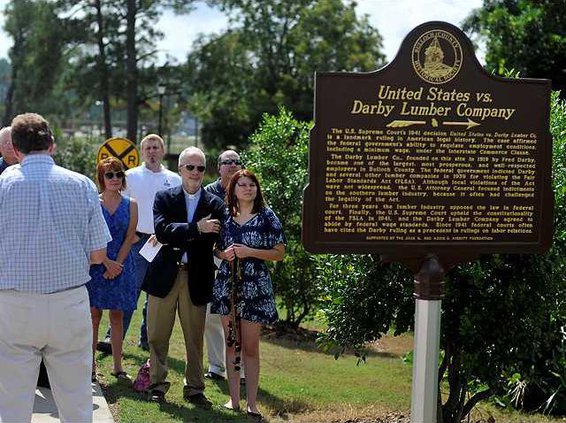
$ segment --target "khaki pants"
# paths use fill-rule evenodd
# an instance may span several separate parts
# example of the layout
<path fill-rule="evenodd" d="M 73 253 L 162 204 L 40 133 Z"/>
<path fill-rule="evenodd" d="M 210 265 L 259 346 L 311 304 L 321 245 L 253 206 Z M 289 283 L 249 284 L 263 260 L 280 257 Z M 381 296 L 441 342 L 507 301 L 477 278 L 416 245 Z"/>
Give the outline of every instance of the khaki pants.
<path fill-rule="evenodd" d="M 77 288 L 51 294 L 26 293 L 9 290 L 0 290 L 0 422 L 27 422 L 31 420 L 40 361 L 44 360 L 61 422 L 91 422 L 93 410 L 91 381 L 92 359 L 92 329 L 88 293 L 85 285 Z"/>
<path fill-rule="evenodd" d="M 173 288 L 165 298 L 161 298 L 150 295 L 148 299 L 148 340 L 150 348 L 151 365 L 150 369 L 151 382 L 155 390 L 167 391 L 169 386 L 166 380 L 168 371 L 167 360 L 170 339 L 175 320 L 175 313 L 178 313 L 180 322 L 184 337 L 186 353 L 185 383 L 184 394 L 191 396 L 203 392 L 204 388 L 203 370 L 202 366 L 203 360 L 203 337 L 206 314 L 206 305 L 200 306 L 194 305 L 189 297 L 187 271 L 179 271 Z"/>
<path fill-rule="evenodd" d="M 207 308 L 206 320 L 204 337 L 207 347 L 208 371 L 226 377 L 225 356 L 225 341 L 224 332 L 221 320 L 220 315 L 210 313 L 210 303 Z"/>

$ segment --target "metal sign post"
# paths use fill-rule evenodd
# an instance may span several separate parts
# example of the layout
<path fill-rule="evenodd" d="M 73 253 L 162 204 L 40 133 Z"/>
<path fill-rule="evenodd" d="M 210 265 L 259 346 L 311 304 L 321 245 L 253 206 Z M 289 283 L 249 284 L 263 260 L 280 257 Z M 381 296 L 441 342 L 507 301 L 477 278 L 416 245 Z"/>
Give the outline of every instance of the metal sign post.
<path fill-rule="evenodd" d="M 422 300 L 416 299 L 414 350 L 411 410 L 411 423 L 437 423 L 438 393 L 438 363 L 440 336 L 441 308 L 441 300 Z"/>
<path fill-rule="evenodd" d="M 415 276 L 415 293 L 416 301 L 413 370 L 411 412 L 411 423 L 437 423 L 438 393 L 438 364 L 440 337 L 441 304 L 444 270 L 436 256 L 432 255 L 425 259 L 419 272 Z"/>

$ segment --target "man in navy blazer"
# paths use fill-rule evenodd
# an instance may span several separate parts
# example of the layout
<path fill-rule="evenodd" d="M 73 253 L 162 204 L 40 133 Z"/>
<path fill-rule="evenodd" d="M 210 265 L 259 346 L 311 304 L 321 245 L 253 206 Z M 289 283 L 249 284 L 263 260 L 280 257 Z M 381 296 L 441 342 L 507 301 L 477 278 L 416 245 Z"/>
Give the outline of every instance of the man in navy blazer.
<path fill-rule="evenodd" d="M 209 409 L 212 404 L 204 395 L 203 362 L 203 338 L 207 303 L 211 301 L 214 275 L 213 247 L 218 238 L 224 207 L 222 200 L 201 188 L 206 165 L 204 152 L 195 147 L 190 147 L 181 152 L 178 163 L 182 182 L 181 186 L 157 192 L 153 211 L 156 239 L 164 245 L 148 269 L 143 288 L 148 294 L 148 338 L 151 362 L 151 382 L 148 399 L 154 401 L 162 401 L 170 385 L 166 380 L 168 371 L 167 362 L 168 349 L 176 313 L 178 313 L 184 337 L 186 350 L 186 364 L 183 397 L 198 407 Z"/>

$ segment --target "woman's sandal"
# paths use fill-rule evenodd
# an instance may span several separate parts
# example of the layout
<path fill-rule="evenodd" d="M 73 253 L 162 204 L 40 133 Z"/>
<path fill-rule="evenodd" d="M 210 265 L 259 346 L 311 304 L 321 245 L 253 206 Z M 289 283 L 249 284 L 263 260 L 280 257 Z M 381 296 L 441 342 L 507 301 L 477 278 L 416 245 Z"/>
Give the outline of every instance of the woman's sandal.
<path fill-rule="evenodd" d="M 240 411 L 240 406 L 238 406 L 234 407 L 230 404 L 227 403 L 223 405 L 224 408 L 231 411 L 238 412 Z"/>
<path fill-rule="evenodd" d="M 123 382 L 132 383 L 132 379 L 131 378 L 125 371 L 121 371 L 117 372 L 111 372 L 112 377 L 113 376 L 119 381 Z"/>

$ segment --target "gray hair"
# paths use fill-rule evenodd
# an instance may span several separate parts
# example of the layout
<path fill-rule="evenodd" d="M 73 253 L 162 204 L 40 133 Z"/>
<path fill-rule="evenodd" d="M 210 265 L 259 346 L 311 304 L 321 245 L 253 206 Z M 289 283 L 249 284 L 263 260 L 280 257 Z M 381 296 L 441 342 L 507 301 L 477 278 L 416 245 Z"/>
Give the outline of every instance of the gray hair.
<path fill-rule="evenodd" d="M 12 144 L 11 133 L 11 126 L 7 126 L 0 129 L 0 152 L 3 150 L 4 146 L 8 143 Z"/>
<path fill-rule="evenodd" d="M 198 155 L 202 156 L 203 160 L 203 164 L 206 165 L 206 157 L 203 151 L 196 147 L 192 146 L 184 149 L 180 154 L 178 160 L 178 165 L 181 166 L 181 165 L 186 157 L 186 156 L 193 155 Z"/>

